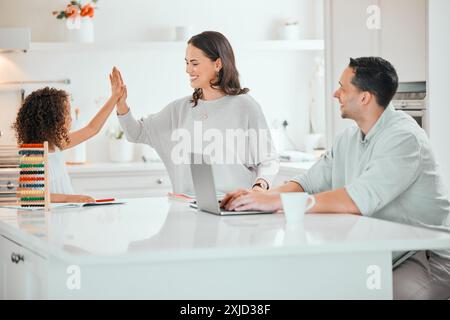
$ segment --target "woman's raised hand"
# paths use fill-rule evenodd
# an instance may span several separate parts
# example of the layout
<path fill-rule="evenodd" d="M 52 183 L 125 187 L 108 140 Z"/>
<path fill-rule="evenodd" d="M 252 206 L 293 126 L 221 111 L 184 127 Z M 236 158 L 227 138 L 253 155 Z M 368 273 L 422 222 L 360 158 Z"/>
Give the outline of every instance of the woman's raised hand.
<path fill-rule="evenodd" d="M 127 89 L 120 72 L 117 68 L 116 71 L 119 78 L 119 81 L 122 86 L 122 93 L 120 98 L 118 102 L 119 105 L 120 103 L 123 107 L 124 106 L 126 105 L 127 93 Z"/>
<path fill-rule="evenodd" d="M 117 110 L 119 115 L 122 115 L 127 113 L 129 109 L 127 103 L 126 104 L 127 94 L 127 88 L 124 82 L 120 72 L 117 68 L 114 68 L 113 70 L 117 76 L 119 82 L 121 86 L 121 94 L 117 102 Z"/>
<path fill-rule="evenodd" d="M 120 106 L 124 106 L 126 107 L 127 92 L 127 88 L 124 84 L 123 87 L 122 94 L 118 101 L 118 104 L 122 105 Z"/>

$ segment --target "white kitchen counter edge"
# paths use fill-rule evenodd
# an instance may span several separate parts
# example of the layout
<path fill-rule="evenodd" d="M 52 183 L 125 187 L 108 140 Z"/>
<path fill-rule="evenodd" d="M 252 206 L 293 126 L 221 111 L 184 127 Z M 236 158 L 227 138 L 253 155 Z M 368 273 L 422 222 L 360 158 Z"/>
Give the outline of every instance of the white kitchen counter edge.
<path fill-rule="evenodd" d="M 92 173 L 112 173 L 125 172 L 129 173 L 136 172 L 157 172 L 166 171 L 164 164 L 161 162 L 150 162 L 146 163 L 142 162 L 118 163 L 107 162 L 103 163 L 91 163 L 79 165 L 67 165 L 67 168 L 70 175 L 74 175 Z M 290 163 L 286 162 L 282 162 L 280 165 L 280 173 L 296 174 L 308 170 L 315 162 L 294 162 Z"/>
<path fill-rule="evenodd" d="M 97 255 L 90 253 L 83 255 L 70 254 L 50 243 L 41 240 L 7 224 L 0 220 L 0 235 L 1 235 L 42 257 L 48 259 L 52 259 L 56 258 L 62 260 L 67 263 L 73 263 L 87 265 L 110 264 L 121 264 L 133 262 L 151 261 L 155 262 L 170 261 L 189 261 L 205 259 L 244 258 L 256 257 L 279 256 L 285 256 L 301 254 L 333 254 L 355 252 L 373 252 L 392 251 L 415 250 L 419 247 L 432 247 L 435 249 L 447 249 L 450 238 L 447 233 L 442 232 L 442 239 L 425 240 L 412 241 L 407 246 L 402 238 L 397 241 L 391 239 L 387 241 L 386 246 L 380 245 L 380 241 L 372 242 L 368 241 L 350 245 L 344 245 L 340 243 L 325 246 L 321 245 L 313 246 L 283 246 L 257 247 L 241 248 L 237 247 L 221 248 L 207 248 L 159 251 L 152 251 L 137 253 L 129 253 L 110 255 Z M 362 219 L 371 219 L 364 217 L 359 217 Z"/>

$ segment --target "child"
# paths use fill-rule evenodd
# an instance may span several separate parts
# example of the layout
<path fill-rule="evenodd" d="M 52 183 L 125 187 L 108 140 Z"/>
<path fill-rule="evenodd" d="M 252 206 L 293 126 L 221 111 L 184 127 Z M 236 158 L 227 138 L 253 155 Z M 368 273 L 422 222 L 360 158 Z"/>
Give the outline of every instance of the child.
<path fill-rule="evenodd" d="M 19 144 L 28 143 L 42 143 L 48 140 L 49 148 L 49 171 L 51 202 L 94 202 L 94 198 L 84 195 L 75 195 L 70 180 L 67 170 L 64 164 L 61 151 L 75 146 L 94 136 L 99 132 L 125 90 L 119 79 L 118 70 L 114 67 L 110 75 L 111 89 L 111 96 L 103 107 L 85 127 L 77 131 L 69 132 L 71 125 L 71 118 L 69 94 L 65 91 L 47 87 L 35 91 L 28 95 L 20 109 L 13 127 Z"/>

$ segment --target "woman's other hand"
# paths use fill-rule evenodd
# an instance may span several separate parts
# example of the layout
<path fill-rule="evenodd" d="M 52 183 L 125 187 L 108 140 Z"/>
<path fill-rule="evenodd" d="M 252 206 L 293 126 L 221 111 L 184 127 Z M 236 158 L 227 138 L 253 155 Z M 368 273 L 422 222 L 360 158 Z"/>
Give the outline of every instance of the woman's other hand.
<path fill-rule="evenodd" d="M 119 115 L 122 115 L 128 113 L 129 109 L 129 108 L 126 102 L 127 96 L 127 88 L 124 82 L 120 72 L 116 67 L 115 70 L 119 82 L 121 86 L 121 94 L 117 102 L 117 111 Z"/>
<path fill-rule="evenodd" d="M 127 97 L 127 87 L 124 85 L 123 84 L 121 95 L 117 103 L 119 105 L 127 107 L 126 101 Z"/>

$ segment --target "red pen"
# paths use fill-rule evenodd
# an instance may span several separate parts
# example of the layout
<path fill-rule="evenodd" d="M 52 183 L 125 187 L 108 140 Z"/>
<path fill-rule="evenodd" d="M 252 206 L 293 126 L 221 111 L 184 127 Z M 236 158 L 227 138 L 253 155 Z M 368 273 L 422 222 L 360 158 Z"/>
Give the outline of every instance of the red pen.
<path fill-rule="evenodd" d="M 115 201 L 115 199 L 113 198 L 109 198 L 107 199 L 97 199 L 94 201 L 98 203 L 101 202 L 106 202 Z"/>

